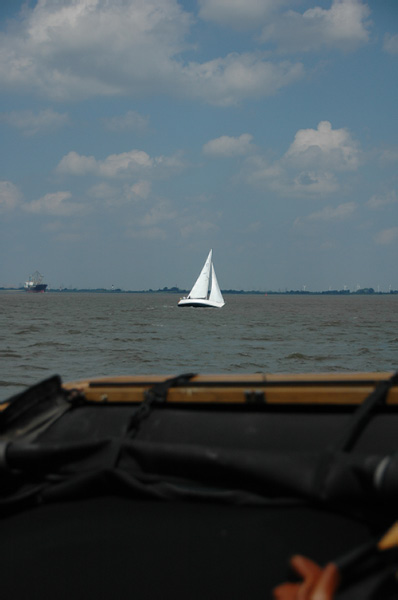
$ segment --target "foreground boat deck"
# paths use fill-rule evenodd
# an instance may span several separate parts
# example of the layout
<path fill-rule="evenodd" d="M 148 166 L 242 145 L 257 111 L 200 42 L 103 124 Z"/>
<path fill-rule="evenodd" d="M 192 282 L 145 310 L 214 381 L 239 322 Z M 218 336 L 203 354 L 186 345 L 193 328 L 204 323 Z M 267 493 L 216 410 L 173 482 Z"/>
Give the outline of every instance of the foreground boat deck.
<path fill-rule="evenodd" d="M 15 396 L 0 412 L 0 500 L 2 587 L 5 596 L 13 599 L 128 598 L 155 600 L 171 597 L 175 600 L 272 599 L 274 587 L 291 578 L 288 562 L 291 555 L 299 553 L 323 565 L 331 561 L 344 566 L 341 584 L 332 600 L 391 600 L 397 597 L 398 554 L 393 552 L 375 552 L 359 563 L 347 562 L 347 556 L 373 544 L 397 520 L 398 484 L 398 377 L 387 373 L 325 374 L 182 375 L 174 377 L 159 375 L 104 377 L 63 383 L 57 375 Z"/>

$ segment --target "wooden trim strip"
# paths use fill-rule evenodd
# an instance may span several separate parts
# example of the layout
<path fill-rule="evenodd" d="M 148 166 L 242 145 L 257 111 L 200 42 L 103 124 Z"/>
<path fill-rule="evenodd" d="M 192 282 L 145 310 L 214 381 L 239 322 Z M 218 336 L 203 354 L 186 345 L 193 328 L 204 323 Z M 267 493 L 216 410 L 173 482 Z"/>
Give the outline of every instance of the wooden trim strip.
<path fill-rule="evenodd" d="M 197 375 L 187 383 L 169 389 L 167 403 L 234 404 L 245 404 L 254 399 L 260 403 L 263 397 L 266 404 L 339 405 L 360 405 L 380 382 L 389 380 L 393 372 L 385 373 L 331 374 L 266 375 L 262 374 L 246 375 Z M 142 401 L 146 390 L 155 384 L 169 378 L 165 376 L 132 376 L 130 377 L 110 377 L 65 384 L 66 389 L 77 388 L 83 393 L 88 401 L 97 402 L 124 402 L 137 403 Z M 394 385 L 389 392 L 387 400 L 388 405 L 398 405 L 398 386 Z"/>

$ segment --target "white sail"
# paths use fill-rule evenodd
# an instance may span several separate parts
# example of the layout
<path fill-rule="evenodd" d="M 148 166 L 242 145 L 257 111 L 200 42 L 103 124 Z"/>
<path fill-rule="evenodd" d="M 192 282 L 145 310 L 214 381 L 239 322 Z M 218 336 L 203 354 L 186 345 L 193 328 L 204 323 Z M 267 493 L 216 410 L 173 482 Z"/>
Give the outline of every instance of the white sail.
<path fill-rule="evenodd" d="M 225 304 L 217 279 L 212 261 L 212 251 L 211 249 L 199 276 L 191 290 L 188 296 L 183 298 L 178 302 L 178 306 L 182 306 L 211 307 L 220 308 Z M 209 292 L 209 282 L 210 284 L 210 295 Z"/>
<path fill-rule="evenodd" d="M 210 250 L 208 257 L 197 280 L 189 293 L 188 298 L 197 299 L 207 299 L 208 295 L 209 287 L 209 282 L 211 270 L 212 250 Z"/>
<path fill-rule="evenodd" d="M 211 289 L 210 293 L 209 300 L 213 302 L 220 303 L 224 304 L 224 300 L 217 280 L 214 268 L 214 266 L 212 263 L 211 276 Z"/>

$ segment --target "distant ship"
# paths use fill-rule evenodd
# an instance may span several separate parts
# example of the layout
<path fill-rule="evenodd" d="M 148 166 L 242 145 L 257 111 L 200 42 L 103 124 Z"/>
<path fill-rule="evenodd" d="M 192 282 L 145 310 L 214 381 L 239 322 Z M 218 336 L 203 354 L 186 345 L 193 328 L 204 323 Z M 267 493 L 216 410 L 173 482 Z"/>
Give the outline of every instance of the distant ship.
<path fill-rule="evenodd" d="M 24 287 L 25 291 L 30 292 L 45 292 L 47 285 L 42 283 L 43 277 L 37 270 L 34 274 L 29 277 L 28 281 L 25 282 Z"/>

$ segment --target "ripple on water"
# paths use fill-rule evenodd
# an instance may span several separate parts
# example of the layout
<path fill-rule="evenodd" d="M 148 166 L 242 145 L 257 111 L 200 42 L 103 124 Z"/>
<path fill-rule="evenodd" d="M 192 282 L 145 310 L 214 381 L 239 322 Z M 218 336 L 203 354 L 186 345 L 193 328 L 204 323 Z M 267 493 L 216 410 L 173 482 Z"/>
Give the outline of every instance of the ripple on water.
<path fill-rule="evenodd" d="M 2 337 L 1 365 L 2 369 L 2 394 L 58 372 L 65 381 L 100 375 L 194 372 L 213 373 L 356 371 L 393 371 L 397 365 L 398 297 L 365 298 L 280 296 L 270 297 L 244 295 L 228 296 L 226 306 L 220 311 L 181 310 L 176 305 L 177 298 L 161 294 L 130 295 L 126 294 L 48 294 L 38 302 L 25 296 L 1 297 L 0 329 Z"/>

